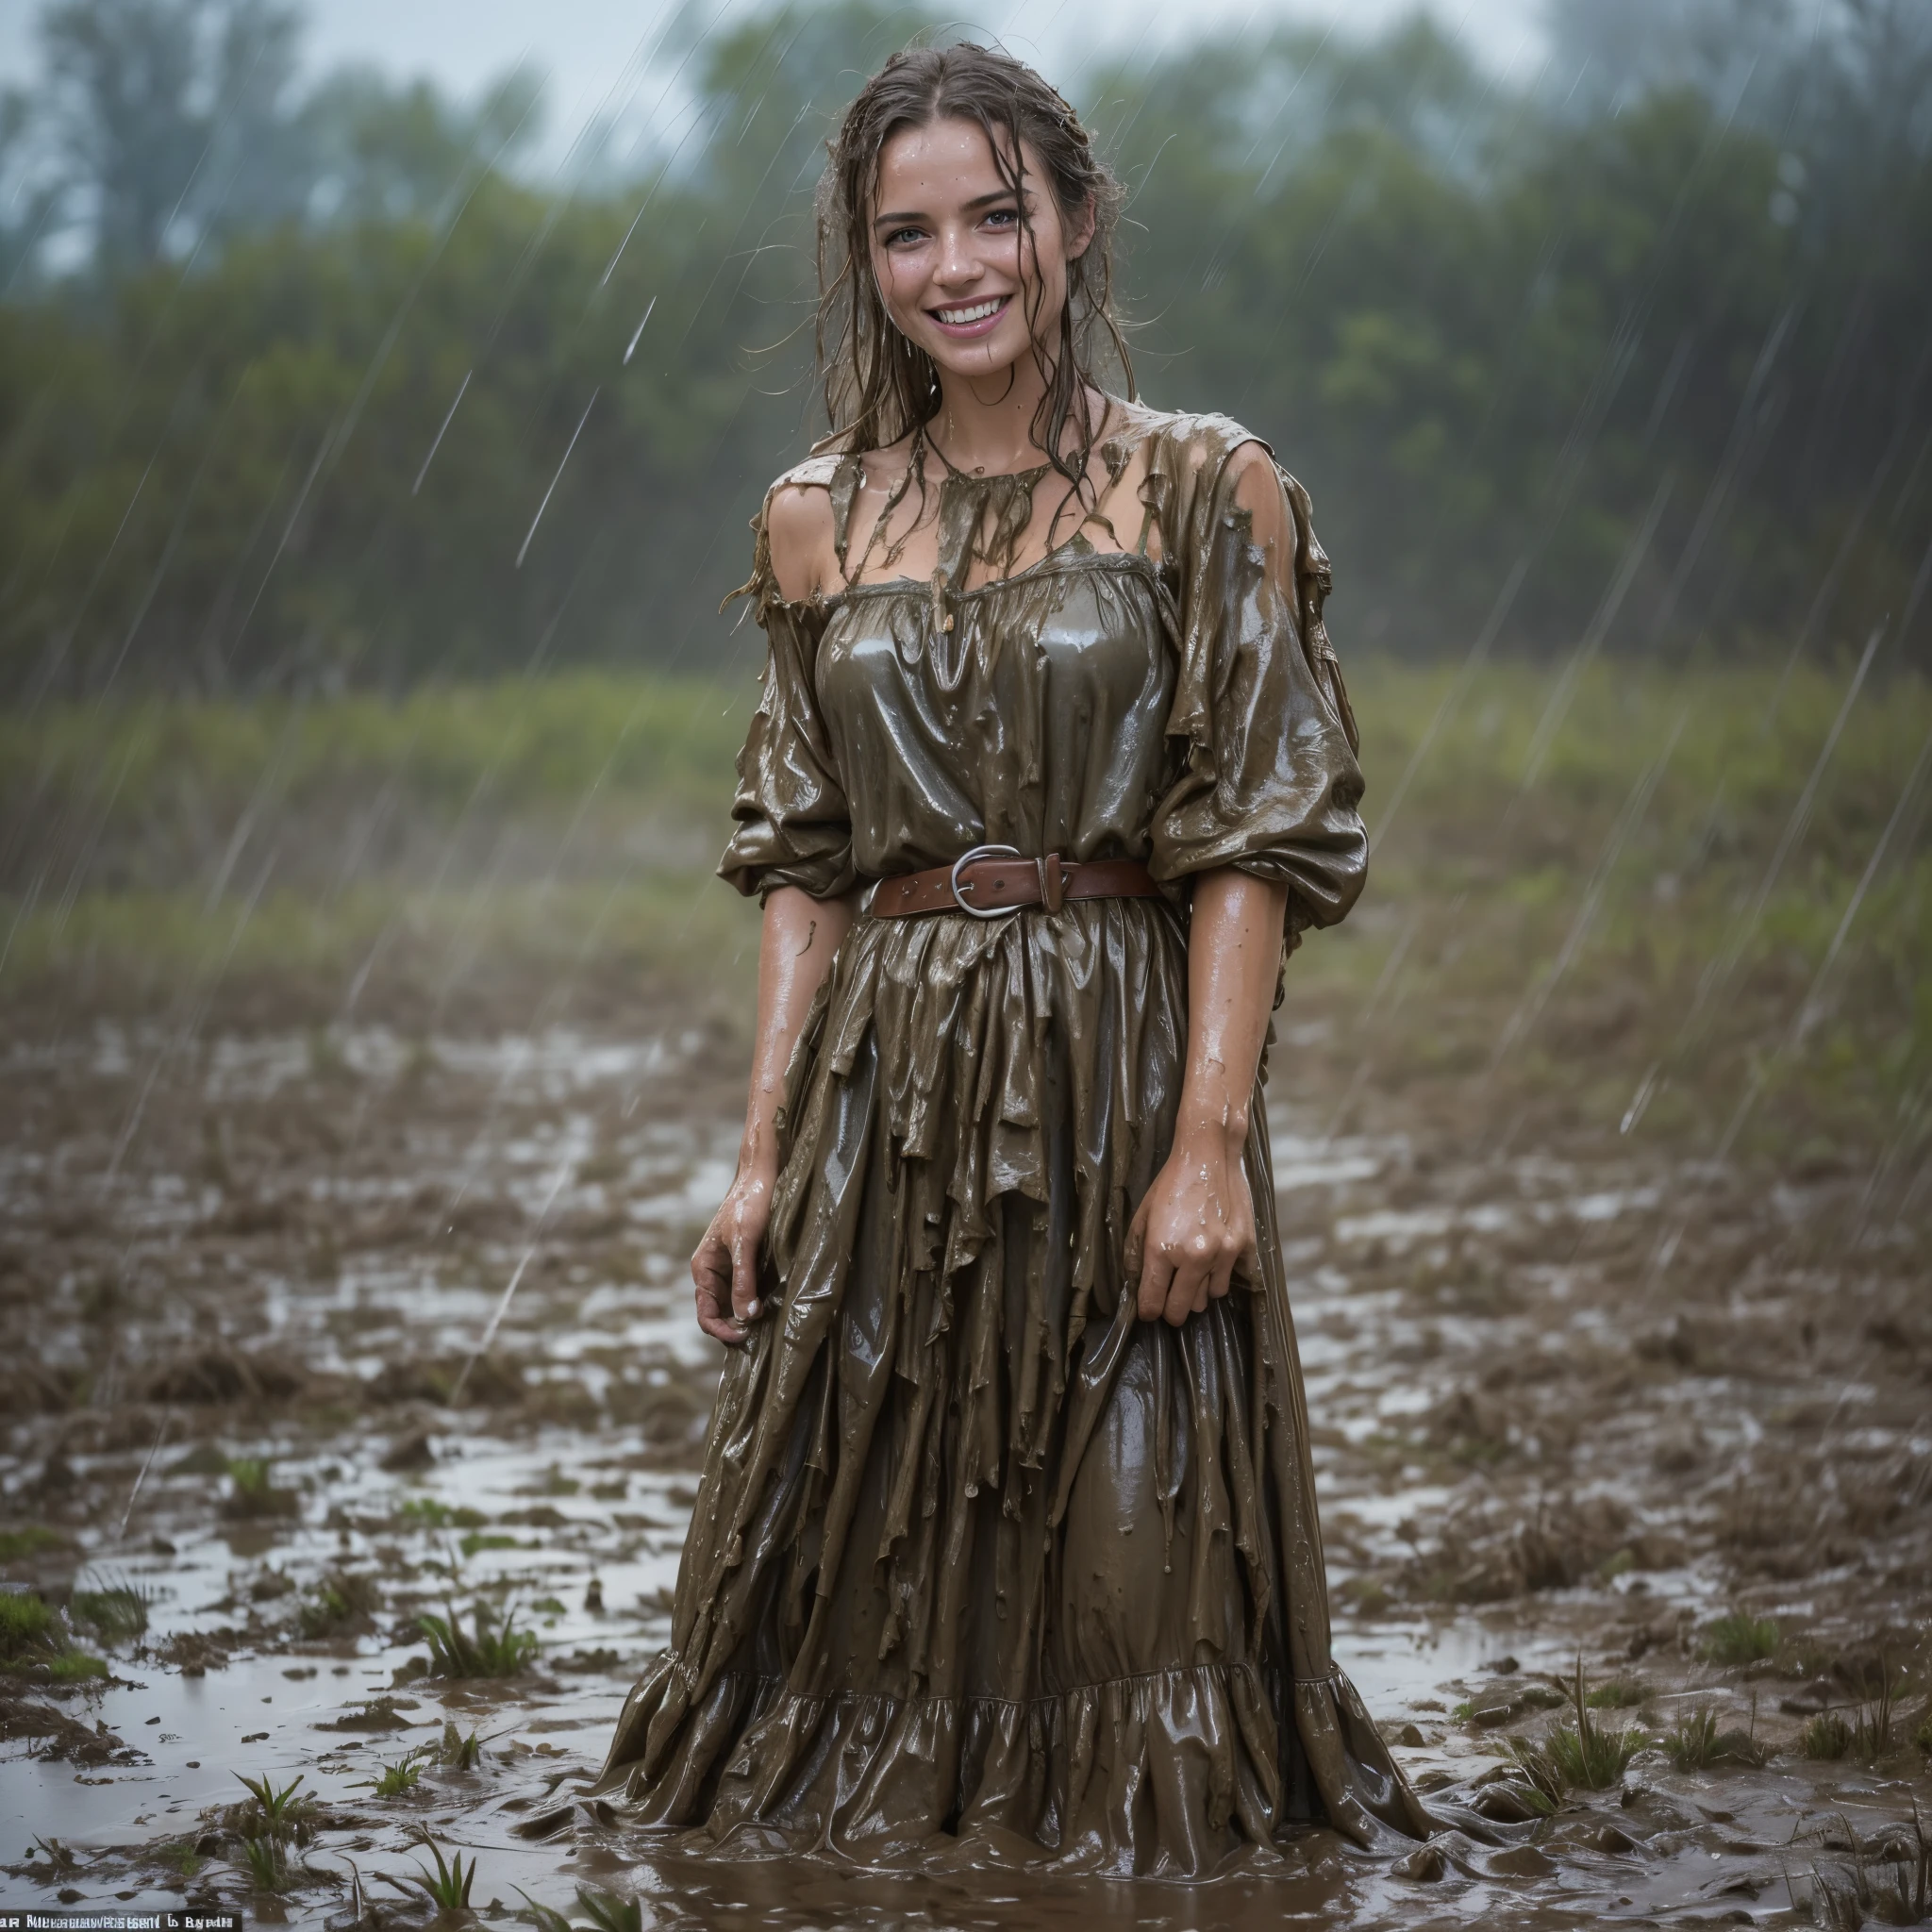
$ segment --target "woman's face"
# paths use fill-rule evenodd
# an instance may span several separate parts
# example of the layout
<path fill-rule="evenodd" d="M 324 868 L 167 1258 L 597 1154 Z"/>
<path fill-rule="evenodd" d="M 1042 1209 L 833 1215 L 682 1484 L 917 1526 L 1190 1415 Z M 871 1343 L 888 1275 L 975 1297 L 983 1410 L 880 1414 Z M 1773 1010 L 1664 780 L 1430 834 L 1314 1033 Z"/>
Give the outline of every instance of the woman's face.
<path fill-rule="evenodd" d="M 1029 351 L 1034 334 L 1043 344 L 1055 341 L 1066 298 L 1068 261 L 1083 253 L 1092 237 L 1091 218 L 1073 227 L 1065 222 L 1035 152 L 1023 142 L 1021 188 L 1030 236 L 1022 227 L 1020 204 L 997 169 L 985 132 L 975 122 L 949 118 L 897 131 L 882 148 L 872 237 L 872 263 L 889 315 L 902 333 L 929 355 L 941 371 L 968 377 L 1002 373 Z"/>

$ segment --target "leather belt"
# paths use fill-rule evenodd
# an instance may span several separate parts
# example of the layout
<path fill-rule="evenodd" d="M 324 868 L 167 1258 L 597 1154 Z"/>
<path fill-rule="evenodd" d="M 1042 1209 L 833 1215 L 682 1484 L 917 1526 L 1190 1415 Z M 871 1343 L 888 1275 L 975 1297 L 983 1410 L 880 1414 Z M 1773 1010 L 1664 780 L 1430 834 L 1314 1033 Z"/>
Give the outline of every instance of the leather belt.
<path fill-rule="evenodd" d="M 1142 862 L 1126 859 L 1067 861 L 1057 852 L 1030 860 L 1007 844 L 985 844 L 971 849 L 951 865 L 883 879 L 874 888 L 867 909 L 873 916 L 893 917 L 958 910 L 984 920 L 1024 907 L 1041 906 L 1056 913 L 1067 900 L 1107 897 L 1157 897 L 1160 890 Z"/>

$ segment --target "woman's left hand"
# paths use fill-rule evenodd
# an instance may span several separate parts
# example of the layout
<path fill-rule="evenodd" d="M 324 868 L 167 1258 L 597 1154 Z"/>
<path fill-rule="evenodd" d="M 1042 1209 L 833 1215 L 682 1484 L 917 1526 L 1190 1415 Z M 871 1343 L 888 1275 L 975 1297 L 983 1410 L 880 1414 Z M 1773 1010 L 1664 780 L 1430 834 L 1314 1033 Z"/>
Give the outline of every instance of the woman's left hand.
<path fill-rule="evenodd" d="M 1177 1132 L 1171 1154 L 1141 1204 L 1129 1228 L 1124 1257 L 1129 1285 L 1138 1280 L 1138 1310 L 1143 1320 L 1161 1318 L 1177 1326 L 1227 1292 L 1236 1273 L 1257 1280 L 1259 1264 L 1253 1203 L 1243 1165 L 1245 1128 L 1237 1139 L 1216 1125 Z"/>

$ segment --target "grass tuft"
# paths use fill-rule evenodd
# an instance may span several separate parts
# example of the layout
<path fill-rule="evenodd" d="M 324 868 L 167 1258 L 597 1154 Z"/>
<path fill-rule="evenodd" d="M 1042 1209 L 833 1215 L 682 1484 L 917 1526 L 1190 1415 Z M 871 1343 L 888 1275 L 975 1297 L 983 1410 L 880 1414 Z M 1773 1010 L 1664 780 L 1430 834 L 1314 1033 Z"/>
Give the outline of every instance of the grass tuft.
<path fill-rule="evenodd" d="M 272 1479 L 272 1464 L 267 1457 L 239 1457 L 228 1460 L 227 1472 L 232 1487 L 224 1507 L 225 1516 L 244 1520 L 291 1516 L 299 1513 L 300 1502 L 294 1491 L 275 1486 Z"/>
<path fill-rule="evenodd" d="M 324 1577 L 304 1595 L 297 1617 L 303 1638 L 315 1641 L 369 1630 L 381 1600 L 375 1577 L 358 1573 L 338 1573 Z"/>
<path fill-rule="evenodd" d="M 425 1835 L 420 1841 L 430 1854 L 437 1869 L 433 1877 L 419 1867 L 415 1873 L 399 1879 L 385 1874 L 385 1881 L 398 1890 L 419 1889 L 441 1913 L 468 1912 L 476 1866 L 474 1857 L 466 1867 L 460 1851 L 454 1852 L 446 1863 L 441 1846 Z"/>
<path fill-rule="evenodd" d="M 517 1916 L 526 1919 L 539 1932 L 643 1932 L 641 1903 L 593 1888 L 579 1886 L 576 1894 L 579 1905 L 589 1922 L 588 1927 L 579 1926 L 565 1913 L 544 1905 L 518 1887 L 527 1908 Z"/>
<path fill-rule="evenodd" d="M 575 1932 L 567 1914 L 534 1898 L 521 1887 L 517 1889 L 525 1901 L 525 1909 L 516 1916 L 525 1920 L 540 1932 Z"/>
<path fill-rule="evenodd" d="M 51 1678 L 56 1683 L 78 1683 L 108 1678 L 110 1670 L 104 1658 L 75 1649 L 67 1649 L 53 1657 L 48 1666 Z"/>
<path fill-rule="evenodd" d="M 1554 1815 L 1568 1785 L 1563 1773 L 1546 1746 L 1513 1737 L 1505 1740 L 1524 1781 L 1514 1788 L 1530 1810 L 1541 1816 Z"/>
<path fill-rule="evenodd" d="M 1615 1678 L 1591 1688 L 1587 1693 L 1586 1702 L 1589 1708 L 1633 1709 L 1641 1707 L 1650 1700 L 1650 1688 L 1640 1680 L 1628 1678 Z"/>
<path fill-rule="evenodd" d="M 383 1766 L 376 1777 L 360 1781 L 355 1788 L 370 1790 L 375 1798 L 384 1800 L 406 1795 L 417 1790 L 422 1774 L 421 1752 L 410 1752 L 398 1761 Z"/>
<path fill-rule="evenodd" d="M 483 1742 L 478 1732 L 473 1730 L 466 1736 L 460 1733 L 454 1722 L 446 1722 L 436 1754 L 438 1763 L 446 1768 L 466 1772 L 477 1768 L 483 1755 Z"/>
<path fill-rule="evenodd" d="M 607 1891 L 580 1886 L 577 1890 L 577 1898 L 595 1932 L 644 1932 L 641 1902 L 635 1898 L 625 1899 Z"/>
<path fill-rule="evenodd" d="M 108 1676 L 106 1661 L 74 1647 L 64 1622 L 53 1607 L 36 1593 L 17 1590 L 0 1591 L 0 1671 L 17 1673 L 45 1669 L 56 1683 L 80 1683 Z"/>
<path fill-rule="evenodd" d="M 1771 1755 L 1755 1741 L 1755 1721 L 1752 1730 L 1720 1730 L 1715 1711 L 1707 1705 L 1695 1710 L 1667 1734 L 1661 1742 L 1674 1768 L 1681 1772 L 1697 1772 L 1720 1766 L 1759 1769 Z"/>
<path fill-rule="evenodd" d="M 1810 1719 L 1801 1734 L 1801 1748 L 1807 1758 L 1824 1761 L 1834 1761 L 1844 1758 L 1852 1748 L 1852 1728 L 1837 1710 L 1825 1710 Z"/>
<path fill-rule="evenodd" d="M 1828 1708 L 1809 1720 L 1800 1736 L 1801 1750 L 1808 1759 L 1836 1762 L 1850 1757 L 1869 1764 L 1888 1756 L 1896 1747 L 1896 1698 L 1900 1684 L 1882 1665 L 1878 1696 L 1854 1711 L 1849 1721 L 1841 1711 Z M 1932 1706 L 1928 1707 L 1911 1740 L 1922 1749 L 1932 1753 Z"/>
<path fill-rule="evenodd" d="M 516 1537 L 503 1532 L 469 1531 L 459 1539 L 459 1548 L 464 1558 L 468 1559 L 483 1552 L 514 1549 L 519 1546 Z"/>
<path fill-rule="evenodd" d="M 430 1674 L 438 1677 L 495 1679 L 516 1675 L 525 1669 L 541 1647 L 536 1632 L 514 1629 L 514 1608 L 506 1611 L 499 1624 L 488 1604 L 478 1603 L 472 1612 L 474 1634 L 464 1632 L 458 1612 L 449 1604 L 443 1617 L 425 1613 L 416 1622 L 430 1649 Z"/>
<path fill-rule="evenodd" d="M 1699 1653 L 1707 1660 L 1723 1666 L 1738 1667 L 1771 1657 L 1776 1651 L 1780 1628 L 1774 1620 L 1733 1612 L 1716 1620 L 1706 1630 Z"/>
<path fill-rule="evenodd" d="M 228 1824 L 245 1839 L 263 1839 L 279 1844 L 290 1840 L 305 1842 L 311 1829 L 316 1804 L 313 1794 L 299 1791 L 306 1778 L 301 1774 L 279 1791 L 268 1775 L 254 1779 L 237 1772 L 236 1775 L 250 1795 L 248 1800 L 229 1811 Z"/>
<path fill-rule="evenodd" d="M 19 1530 L 0 1531 L 0 1564 L 15 1562 L 43 1552 L 67 1547 L 68 1539 L 57 1531 L 42 1525 L 28 1525 Z"/>
<path fill-rule="evenodd" d="M 1890 1754 L 1894 1745 L 1895 1702 L 1899 1684 L 1882 1663 L 1877 1698 L 1855 1712 L 1851 1729 L 1850 1747 L 1852 1755 L 1867 1763 L 1874 1762 Z"/>
<path fill-rule="evenodd" d="M 1715 1757 L 1718 1729 L 1715 1714 L 1709 1707 L 1703 1707 L 1692 1712 L 1666 1736 L 1664 1747 L 1674 1767 L 1681 1772 L 1706 1769 Z"/>
<path fill-rule="evenodd" d="M 0 1659 L 11 1661 L 59 1647 L 64 1640 L 57 1613 L 43 1599 L 28 1591 L 9 1591 L 0 1593 Z"/>
<path fill-rule="evenodd" d="M 489 1521 L 483 1513 L 468 1507 L 451 1506 L 432 1497 L 418 1497 L 406 1500 L 395 1512 L 398 1521 L 407 1526 L 432 1530 L 451 1527 L 472 1529 L 483 1526 Z"/>
<path fill-rule="evenodd" d="M 17 1666 L 43 1661 L 49 1654 L 63 1647 L 67 1639 L 51 1604 L 26 1591 L 0 1591 L 0 1665 Z"/>
<path fill-rule="evenodd" d="M 274 1837 L 254 1837 L 243 1840 L 242 1846 L 242 1861 L 257 1890 L 276 1895 L 290 1888 L 290 1875 L 282 1844 Z"/>
<path fill-rule="evenodd" d="M 150 1597 L 132 1584 L 123 1583 L 98 1590 L 75 1591 L 70 1602 L 70 1613 L 75 1621 L 89 1625 L 105 1643 L 115 1644 L 143 1634 L 149 1622 Z"/>
<path fill-rule="evenodd" d="M 1610 1727 L 1593 1716 L 1579 1655 L 1574 1678 L 1572 1701 L 1573 1722 L 1553 1727 L 1543 1749 L 1567 1784 L 1588 1790 L 1604 1790 L 1616 1783 L 1645 1740 L 1638 1729 Z"/>

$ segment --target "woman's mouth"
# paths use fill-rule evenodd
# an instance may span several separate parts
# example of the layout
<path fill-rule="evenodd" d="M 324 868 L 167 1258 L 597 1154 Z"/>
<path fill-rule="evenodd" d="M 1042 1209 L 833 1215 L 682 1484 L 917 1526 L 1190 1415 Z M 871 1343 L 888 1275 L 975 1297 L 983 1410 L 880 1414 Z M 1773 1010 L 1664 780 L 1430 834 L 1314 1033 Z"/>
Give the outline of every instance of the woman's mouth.
<path fill-rule="evenodd" d="M 927 310 L 928 314 L 944 333 L 956 339 L 970 340 L 985 335 L 996 327 L 1011 299 L 1010 293 Z"/>

